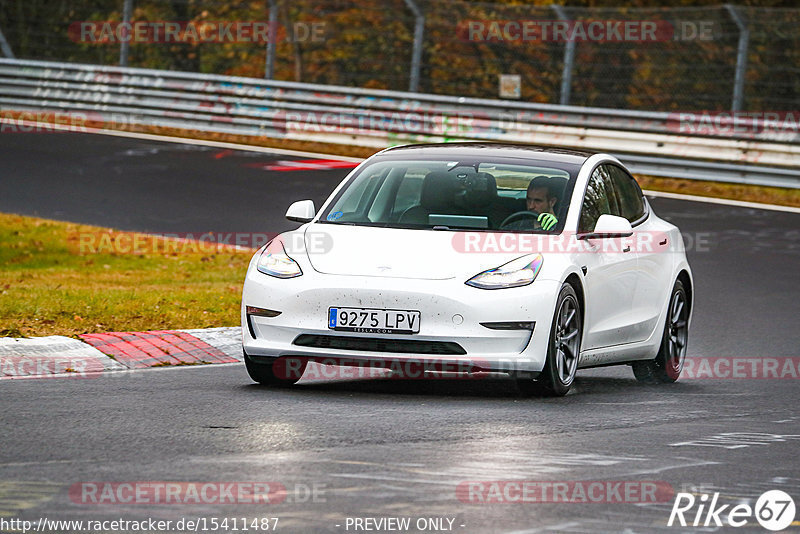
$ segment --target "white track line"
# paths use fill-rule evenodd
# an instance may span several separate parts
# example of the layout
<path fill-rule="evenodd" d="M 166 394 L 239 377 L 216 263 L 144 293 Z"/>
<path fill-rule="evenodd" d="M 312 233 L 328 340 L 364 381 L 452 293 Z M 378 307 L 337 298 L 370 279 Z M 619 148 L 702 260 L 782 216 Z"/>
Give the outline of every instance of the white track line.
<path fill-rule="evenodd" d="M 172 136 L 82 127 L 77 132 L 75 126 L 24 121 L 17 121 L 30 126 L 45 126 L 53 129 L 70 131 L 76 133 L 90 133 L 130 138 L 186 144 L 264 153 L 269 153 L 325 159 L 338 159 L 343 161 L 358 162 L 364 161 L 364 158 L 359 158 L 306 151 L 291 150 L 235 143 L 178 137 Z M 739 207 L 796 213 L 800 213 L 800 208 L 770 204 L 758 203 L 692 195 L 645 190 L 644 193 L 649 196 L 697 202 L 711 203 Z"/>
<path fill-rule="evenodd" d="M 137 132 L 131 132 L 65 125 L 53 123 L 45 123 L 23 120 L 14 123 L 34 127 L 39 126 L 54 130 L 60 130 L 75 133 L 88 133 L 121 137 L 196 145 L 264 153 L 270 153 L 294 156 L 301 156 L 319 159 L 337 159 L 352 162 L 360 162 L 366 159 L 338 155 L 276 148 L 209 140 L 196 139 Z"/>

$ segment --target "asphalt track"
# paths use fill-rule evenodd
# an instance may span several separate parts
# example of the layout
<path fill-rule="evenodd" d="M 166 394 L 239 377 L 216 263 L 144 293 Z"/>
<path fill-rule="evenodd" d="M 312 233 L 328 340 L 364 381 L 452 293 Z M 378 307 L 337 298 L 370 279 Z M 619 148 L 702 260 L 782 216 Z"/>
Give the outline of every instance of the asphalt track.
<path fill-rule="evenodd" d="M 0 518 L 99 519 L 280 517 L 278 532 L 356 532 L 346 518 L 395 517 L 453 519 L 451 532 L 767 532 L 751 519 L 745 528 L 666 527 L 673 501 L 650 504 L 600 503 L 475 504 L 460 501 L 456 492 L 459 483 L 478 480 L 581 481 L 664 481 L 676 490 L 719 495 L 720 504 L 751 503 L 766 489 L 784 489 L 800 505 L 800 417 L 797 413 L 799 380 L 683 380 L 669 387 L 638 385 L 627 366 L 581 371 L 573 393 L 562 399 L 522 399 L 508 380 L 342 380 L 279 391 L 252 385 L 240 365 L 130 372 L 88 380 L 30 380 L 0 381 Z M 273 172 L 252 165 L 293 158 L 85 134 L 1 134 L 0 139 L 0 211 L 152 232 L 277 232 L 291 227 L 282 214 L 292 200 L 311 198 L 319 204 L 347 170 Z M 667 199 L 651 199 L 655 211 L 683 229 L 695 277 L 696 305 L 689 346 L 689 358 L 799 356 L 800 215 Z M 69 487 L 83 481 L 273 481 L 287 486 L 289 497 L 281 504 L 84 504 L 70 499 Z M 305 489 L 317 485 L 316 498 L 308 498 Z M 797 520 L 786 532 L 799 531 Z"/>
<path fill-rule="evenodd" d="M 296 158 L 252 152 L 234 151 L 194 145 L 145 141 L 91 134 L 54 133 L 6 134 L 0 135 L 0 212 L 12 212 L 136 231 L 198 233 L 208 232 L 280 232 L 292 227 L 283 216 L 289 203 L 299 195 L 312 199 L 319 205 L 347 171 L 341 170 L 282 173 L 261 170 L 258 166 Z"/>

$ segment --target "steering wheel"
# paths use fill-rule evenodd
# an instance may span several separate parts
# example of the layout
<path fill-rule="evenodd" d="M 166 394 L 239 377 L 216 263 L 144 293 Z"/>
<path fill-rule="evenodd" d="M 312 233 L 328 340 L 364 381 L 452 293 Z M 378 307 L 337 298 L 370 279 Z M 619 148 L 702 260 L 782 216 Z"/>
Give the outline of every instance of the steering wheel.
<path fill-rule="evenodd" d="M 532 225 L 535 227 L 537 223 L 537 220 L 540 214 L 534 211 L 519 211 L 514 213 L 513 213 L 504 219 L 500 225 L 500 229 L 501 228 L 511 223 L 519 220 L 532 219 L 534 224 Z"/>

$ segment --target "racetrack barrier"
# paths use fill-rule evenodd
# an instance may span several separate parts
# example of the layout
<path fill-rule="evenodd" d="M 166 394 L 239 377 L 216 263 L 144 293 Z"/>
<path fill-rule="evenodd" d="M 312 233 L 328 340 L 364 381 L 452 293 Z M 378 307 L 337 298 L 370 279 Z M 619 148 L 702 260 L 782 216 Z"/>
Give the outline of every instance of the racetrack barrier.
<path fill-rule="evenodd" d="M 525 143 L 600 151 L 616 155 L 637 174 L 800 188 L 800 122 L 790 113 L 667 113 L 529 103 L 277 81 L 220 75 L 0 58 L 0 133 L 20 131 L 39 123 L 38 133 L 51 121 L 60 125 L 58 130 L 87 131 L 91 128 L 125 130 L 137 127 L 161 127 L 295 141 L 305 141 L 378 148 L 401 144 L 468 140 Z"/>

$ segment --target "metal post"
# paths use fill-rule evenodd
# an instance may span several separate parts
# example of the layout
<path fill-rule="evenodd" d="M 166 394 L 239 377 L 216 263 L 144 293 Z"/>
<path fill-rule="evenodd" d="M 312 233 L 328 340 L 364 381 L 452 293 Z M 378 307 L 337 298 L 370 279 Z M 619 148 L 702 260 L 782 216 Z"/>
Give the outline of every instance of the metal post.
<path fill-rule="evenodd" d="M 0 49 L 5 57 L 10 59 L 14 59 L 15 57 L 11 48 L 5 38 L 1 29 L 0 32 Z"/>
<path fill-rule="evenodd" d="M 576 44 L 574 40 L 567 40 L 565 43 L 562 75 L 559 104 L 564 105 L 568 105 L 570 100 L 570 96 L 572 76 Z M 563 21 L 569 22 L 570 20 L 562 5 L 550 5 L 555 12 L 558 18 Z"/>
<path fill-rule="evenodd" d="M 409 88 L 409 92 L 417 92 L 419 87 L 419 77 L 420 73 L 424 33 L 425 18 L 423 13 L 414 0 L 405 0 L 406 4 L 413 13 L 415 17 L 414 38 L 410 75 Z"/>
<path fill-rule="evenodd" d="M 130 43 L 133 33 L 131 30 L 128 34 L 128 39 L 122 39 L 120 46 L 120 58 L 119 62 L 120 66 L 124 67 L 128 66 L 128 60 Z M 122 23 L 125 24 L 130 28 L 130 24 L 132 15 L 132 6 L 133 0 L 124 0 L 123 11 L 123 18 Z"/>
<path fill-rule="evenodd" d="M 277 30 L 277 19 L 278 13 L 277 0 L 269 0 L 269 6 L 268 39 L 266 51 L 265 79 L 272 79 L 274 76 L 274 71 L 276 50 Z"/>
<path fill-rule="evenodd" d="M 737 58 L 734 85 L 732 107 L 732 111 L 736 112 L 742 110 L 744 95 L 744 86 L 747 63 L 747 56 L 749 44 L 749 37 L 750 33 L 745 20 L 741 15 L 736 6 L 727 3 L 725 6 L 739 30 L 739 38 L 737 50 Z"/>

